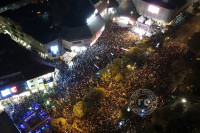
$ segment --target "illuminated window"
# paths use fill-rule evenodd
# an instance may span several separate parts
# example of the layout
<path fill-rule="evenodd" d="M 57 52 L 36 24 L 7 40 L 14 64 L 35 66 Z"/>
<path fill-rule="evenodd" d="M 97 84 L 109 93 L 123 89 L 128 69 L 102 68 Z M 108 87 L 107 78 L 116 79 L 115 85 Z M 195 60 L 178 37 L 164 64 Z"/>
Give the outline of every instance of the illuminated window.
<path fill-rule="evenodd" d="M 160 9 L 160 8 L 153 5 L 149 5 L 148 10 L 150 12 L 154 14 L 158 14 Z"/>

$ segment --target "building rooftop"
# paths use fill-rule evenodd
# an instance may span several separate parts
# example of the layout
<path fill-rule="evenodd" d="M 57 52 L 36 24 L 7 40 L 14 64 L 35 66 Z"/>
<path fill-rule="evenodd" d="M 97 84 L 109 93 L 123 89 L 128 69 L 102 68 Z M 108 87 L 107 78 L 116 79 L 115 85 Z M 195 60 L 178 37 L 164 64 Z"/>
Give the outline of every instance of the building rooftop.
<path fill-rule="evenodd" d="M 61 33 L 62 38 L 67 40 L 69 41 L 73 41 L 77 40 L 78 37 L 79 40 L 87 38 L 91 38 L 92 36 L 92 34 L 88 26 L 82 26 L 80 27 L 76 27 L 72 28 L 68 27 L 63 27 Z"/>
<path fill-rule="evenodd" d="M 0 112 L 0 128 L 2 133 L 20 133 L 20 132 L 17 128 L 14 123 L 7 114 L 6 112 L 2 112 L 1 114 Z"/>
<path fill-rule="evenodd" d="M 173 9 L 178 8 L 186 3 L 187 0 L 143 0 L 143 1 L 157 5 L 168 9 Z M 165 1 L 167 2 L 164 2 Z"/>
<path fill-rule="evenodd" d="M 94 5 L 98 3 L 98 2 L 102 0 L 91 0 L 91 1 Z"/>
<path fill-rule="evenodd" d="M 112 7 L 117 8 L 119 7 L 119 2 L 118 4 L 117 0 L 109 0 L 109 4 L 108 7 Z"/>
<path fill-rule="evenodd" d="M 12 40 L 9 35 L 0 34 L 0 46 L 1 44 L 0 53 L 0 78 L 0 82 L 3 84 L 7 84 L 11 82 L 15 82 L 21 80 L 27 80 L 46 74 L 55 70 L 55 68 L 46 62 L 41 58 L 38 56 L 33 54 L 29 51 Z M 13 79 L 13 74 L 18 75 L 17 77 L 16 75 L 16 79 Z M 8 78 L 10 74 L 12 78 Z"/>
<path fill-rule="evenodd" d="M 20 1 L 22 0 L 2 0 L 0 3 L 0 7 L 2 7 L 16 2 Z"/>
<path fill-rule="evenodd" d="M 65 26 L 70 28 L 86 26 L 86 22 L 87 18 L 91 16 L 94 11 L 94 7 L 92 5 L 89 1 L 90 0 L 51 0 L 51 1 L 35 4 L 30 4 L 28 5 L 15 10 L 10 10 L 3 13 L 1 15 L 10 19 L 16 22 L 21 26 L 23 31 L 37 40 L 42 43 L 45 44 L 57 38 L 59 35 L 61 27 Z"/>
<path fill-rule="evenodd" d="M 89 0 L 64 0 L 66 4 L 67 6 L 68 4 L 68 8 L 66 9 L 65 7 L 66 11 L 66 15 L 64 15 L 64 21 L 63 25 L 69 27 L 73 27 L 86 26 L 87 24 L 86 20 L 93 14 L 95 9 L 94 8 L 92 4 Z"/>
<path fill-rule="evenodd" d="M 53 40 L 58 36 L 57 31 L 57 30 L 53 25 L 52 21 L 50 20 L 49 16 L 45 10 L 45 5 L 43 4 L 30 4 L 28 5 L 15 10 L 9 10 L 1 14 L 1 15 L 10 19 L 14 21 L 19 24 L 24 32 L 33 37 L 40 42 L 45 44 L 46 43 Z"/>

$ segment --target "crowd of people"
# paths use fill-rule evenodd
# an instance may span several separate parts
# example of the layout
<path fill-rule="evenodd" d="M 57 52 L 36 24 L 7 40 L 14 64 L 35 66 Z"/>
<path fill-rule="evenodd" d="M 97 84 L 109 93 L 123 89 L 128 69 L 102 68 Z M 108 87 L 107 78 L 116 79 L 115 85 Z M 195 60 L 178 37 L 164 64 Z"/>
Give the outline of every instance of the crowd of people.
<path fill-rule="evenodd" d="M 94 86 L 101 85 L 98 78 L 99 71 L 104 68 L 113 61 L 113 59 L 122 57 L 127 49 L 137 45 L 135 44 L 141 40 L 137 36 L 130 32 L 130 28 L 124 28 L 120 27 L 115 23 L 109 22 L 101 36 L 93 46 L 79 54 L 73 59 L 73 65 L 69 66 L 61 61 L 57 61 L 55 64 L 60 71 L 56 83 L 58 84 L 46 92 L 40 91 L 29 96 L 25 96 L 20 102 L 2 103 L 6 107 L 6 111 L 10 114 L 15 123 L 19 124 L 23 121 L 25 114 L 34 103 L 38 103 L 41 109 L 45 111 L 50 115 L 54 117 L 64 117 L 69 123 L 73 123 L 74 116 L 73 115 L 73 106 L 82 99 L 85 94 L 91 90 Z M 134 90 L 141 88 L 149 88 L 156 92 L 159 96 L 161 92 L 169 89 L 168 87 L 169 79 L 165 76 L 170 70 L 170 63 L 171 59 L 177 56 L 174 47 L 170 48 L 161 47 L 163 48 L 156 48 L 154 52 L 148 54 L 142 67 L 132 71 L 128 71 L 127 75 L 122 85 L 115 84 L 110 88 L 104 88 L 109 91 L 102 103 L 102 108 L 95 115 L 88 118 L 87 125 L 89 132 L 112 132 L 121 131 L 123 126 L 129 129 L 133 130 L 133 125 L 137 126 L 138 125 L 144 126 L 139 116 L 135 117 L 135 120 L 131 121 L 121 121 L 118 116 L 118 113 L 120 109 L 128 107 L 130 97 Z M 151 46 L 155 47 L 155 45 L 160 40 L 156 37 L 151 40 L 155 43 Z M 50 105 L 45 102 L 50 100 Z M 71 132 L 76 131 L 76 129 L 71 129 Z"/>

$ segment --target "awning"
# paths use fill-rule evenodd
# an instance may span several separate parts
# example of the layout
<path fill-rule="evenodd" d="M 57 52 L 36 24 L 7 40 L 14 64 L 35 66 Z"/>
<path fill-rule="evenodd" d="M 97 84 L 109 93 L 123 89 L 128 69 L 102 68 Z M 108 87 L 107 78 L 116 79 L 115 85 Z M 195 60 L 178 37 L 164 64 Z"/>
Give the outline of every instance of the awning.
<path fill-rule="evenodd" d="M 154 22 L 150 19 L 149 19 L 145 21 L 145 24 L 151 26 Z"/>

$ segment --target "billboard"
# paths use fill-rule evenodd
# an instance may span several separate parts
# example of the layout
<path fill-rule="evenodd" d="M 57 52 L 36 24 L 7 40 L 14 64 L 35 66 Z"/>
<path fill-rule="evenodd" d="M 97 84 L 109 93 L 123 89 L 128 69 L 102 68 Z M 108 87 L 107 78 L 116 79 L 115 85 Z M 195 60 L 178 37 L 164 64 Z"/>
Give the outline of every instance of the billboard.
<path fill-rule="evenodd" d="M 18 92 L 17 87 L 16 86 L 12 86 L 14 87 L 4 89 L 0 91 L 1 92 L 1 96 L 4 97 L 11 96 L 13 94 Z"/>
<path fill-rule="evenodd" d="M 148 10 L 150 12 L 154 14 L 158 14 L 160 10 L 160 8 L 156 6 L 152 5 L 149 5 Z"/>
<path fill-rule="evenodd" d="M 1 95 L 4 97 L 5 97 L 9 95 L 11 95 L 10 89 L 8 88 L 6 89 L 1 91 Z"/>

